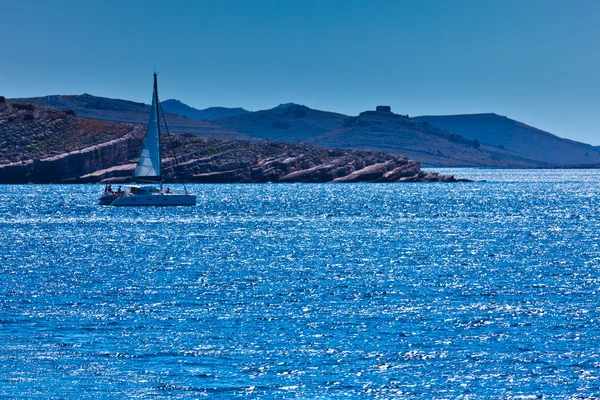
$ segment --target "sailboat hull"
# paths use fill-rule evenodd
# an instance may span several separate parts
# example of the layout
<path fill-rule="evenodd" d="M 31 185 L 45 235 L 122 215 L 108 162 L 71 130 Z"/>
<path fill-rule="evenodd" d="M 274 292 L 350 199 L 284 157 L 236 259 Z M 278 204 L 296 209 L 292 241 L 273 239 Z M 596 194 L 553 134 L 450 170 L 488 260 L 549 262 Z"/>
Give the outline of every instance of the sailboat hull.
<path fill-rule="evenodd" d="M 137 195 L 128 195 L 115 198 L 110 204 L 112 206 L 192 206 L 196 205 L 196 196 L 191 194 L 165 194 L 162 193 L 156 194 L 147 195 L 149 194 Z"/>
<path fill-rule="evenodd" d="M 111 205 L 111 204 L 116 198 L 116 196 L 112 194 L 106 194 L 100 198 L 98 202 L 98 205 Z"/>

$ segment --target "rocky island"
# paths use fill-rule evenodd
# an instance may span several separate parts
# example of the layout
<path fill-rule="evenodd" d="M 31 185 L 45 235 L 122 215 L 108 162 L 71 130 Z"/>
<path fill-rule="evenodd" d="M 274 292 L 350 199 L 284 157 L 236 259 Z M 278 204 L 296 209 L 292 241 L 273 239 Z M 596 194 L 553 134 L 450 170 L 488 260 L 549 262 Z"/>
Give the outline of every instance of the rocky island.
<path fill-rule="evenodd" d="M 290 143 L 209 138 L 191 134 L 171 134 L 171 140 L 164 138 L 162 145 L 164 149 L 163 172 L 167 180 L 206 183 L 324 182 L 455 182 L 455 177 L 422 171 L 419 162 L 402 156 L 393 156 L 383 152 L 345 149 L 328 149 L 306 143 Z M 141 148 L 145 129 L 144 125 L 117 123 L 78 118 L 73 111 L 8 101 L 0 96 L 0 183 L 58 183 L 125 182 L 130 180 Z M 171 146 L 177 155 L 178 163 L 170 154 Z"/>

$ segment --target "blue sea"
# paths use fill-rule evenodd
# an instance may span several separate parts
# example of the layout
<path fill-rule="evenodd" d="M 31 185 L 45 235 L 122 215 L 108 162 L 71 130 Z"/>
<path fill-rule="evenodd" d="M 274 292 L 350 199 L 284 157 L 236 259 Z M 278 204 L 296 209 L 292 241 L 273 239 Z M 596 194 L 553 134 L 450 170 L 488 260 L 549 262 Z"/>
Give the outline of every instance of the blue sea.
<path fill-rule="evenodd" d="M 103 185 L 0 185 L 0 398 L 231 398 L 500 399 L 588 399 L 600 394 L 600 170 L 523 170 L 447 169 L 439 171 L 480 183 L 187 185 L 199 197 L 196 207 L 138 208 L 96 207 Z"/>

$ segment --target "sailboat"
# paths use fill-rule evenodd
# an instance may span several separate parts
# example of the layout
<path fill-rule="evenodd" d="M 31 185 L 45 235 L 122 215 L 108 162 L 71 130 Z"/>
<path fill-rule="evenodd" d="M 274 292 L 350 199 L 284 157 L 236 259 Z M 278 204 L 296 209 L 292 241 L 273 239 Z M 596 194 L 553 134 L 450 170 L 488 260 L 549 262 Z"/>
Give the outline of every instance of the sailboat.
<path fill-rule="evenodd" d="M 134 180 L 138 182 L 157 182 L 160 186 L 125 185 L 117 191 L 113 191 L 110 185 L 105 188 L 105 192 L 99 201 L 98 205 L 125 206 L 179 206 L 196 204 L 196 196 L 188 192 L 184 184 L 185 193 L 178 194 L 172 192 L 170 188 L 164 189 L 161 174 L 160 124 L 159 112 L 160 108 L 158 97 L 157 73 L 154 73 L 154 82 L 151 112 L 143 146 L 138 162 L 133 174 Z M 174 153 L 176 164 L 177 160 Z"/>

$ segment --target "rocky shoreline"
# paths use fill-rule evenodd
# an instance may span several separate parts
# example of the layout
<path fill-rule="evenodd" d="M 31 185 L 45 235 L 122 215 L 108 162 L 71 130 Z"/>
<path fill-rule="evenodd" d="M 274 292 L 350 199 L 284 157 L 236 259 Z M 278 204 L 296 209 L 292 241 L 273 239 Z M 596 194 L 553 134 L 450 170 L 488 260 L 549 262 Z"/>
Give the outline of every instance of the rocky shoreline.
<path fill-rule="evenodd" d="M 188 134 L 172 135 L 172 143 L 163 140 L 163 174 L 166 182 L 226 183 L 369 182 L 458 182 L 453 176 L 422 171 L 419 162 L 402 156 L 393 156 L 382 152 L 342 149 L 328 149 L 305 143 L 257 142 L 205 138 Z M 0 183 L 22 184 L 27 183 L 64 183 L 129 182 L 141 148 L 145 130 L 143 126 L 90 121 L 48 107 L 32 106 L 24 107 L 18 103 L 6 102 L 0 104 Z M 171 143 L 177 155 L 178 163 L 170 153 Z"/>

